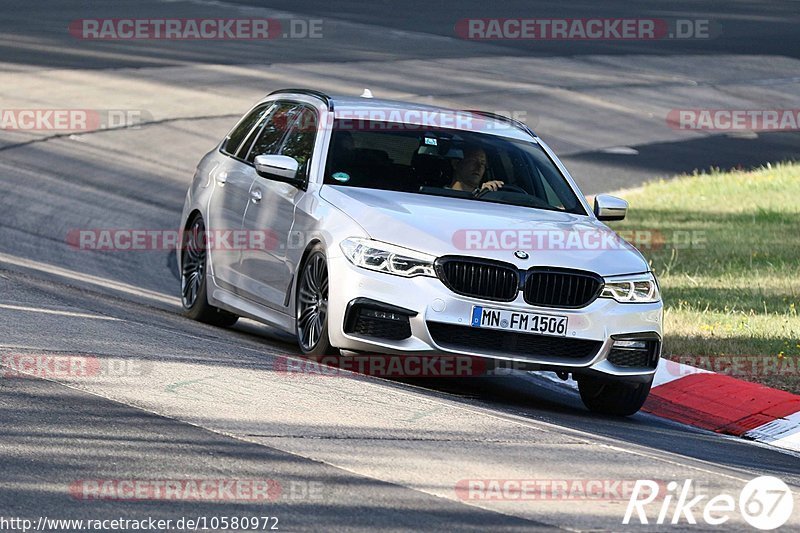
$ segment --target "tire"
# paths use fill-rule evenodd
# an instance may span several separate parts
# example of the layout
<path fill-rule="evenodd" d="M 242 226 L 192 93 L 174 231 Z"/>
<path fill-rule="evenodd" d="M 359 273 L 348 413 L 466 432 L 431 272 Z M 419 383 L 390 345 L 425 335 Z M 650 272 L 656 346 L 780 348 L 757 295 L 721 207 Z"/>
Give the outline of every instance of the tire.
<path fill-rule="evenodd" d="M 585 406 L 592 412 L 617 416 L 631 416 L 640 410 L 647 398 L 652 384 L 652 377 L 647 383 L 636 383 L 585 376 L 578 378 L 578 385 L 581 398 Z"/>
<path fill-rule="evenodd" d="M 207 251 L 205 245 L 205 225 L 201 216 L 197 215 L 192 220 L 184 234 L 184 238 L 182 243 L 180 279 L 181 283 L 181 299 L 184 316 L 205 323 L 217 326 L 228 327 L 236 323 L 238 316 L 208 304 L 206 283 L 207 261 Z"/>
<path fill-rule="evenodd" d="M 296 314 L 296 335 L 299 348 L 304 355 L 318 356 L 331 354 L 333 349 L 329 341 L 328 328 L 328 292 L 329 286 L 327 261 L 323 248 L 317 244 L 311 251 L 302 265 L 298 279 L 295 310 Z"/>

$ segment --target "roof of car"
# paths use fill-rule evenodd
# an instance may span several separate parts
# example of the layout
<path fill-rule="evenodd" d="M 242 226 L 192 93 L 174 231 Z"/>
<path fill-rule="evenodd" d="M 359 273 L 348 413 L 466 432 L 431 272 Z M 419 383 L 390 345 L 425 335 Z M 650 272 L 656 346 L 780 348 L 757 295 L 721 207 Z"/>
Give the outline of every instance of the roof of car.
<path fill-rule="evenodd" d="M 536 139 L 535 133 L 524 124 L 511 118 L 489 112 L 477 110 L 461 110 L 412 102 L 368 97 L 359 97 L 348 95 L 332 95 L 306 89 L 283 89 L 269 93 L 270 97 L 283 94 L 292 94 L 310 96 L 323 100 L 334 113 L 336 118 L 369 120 L 404 123 L 420 123 L 434 127 L 438 127 L 476 131 L 526 140 Z"/>

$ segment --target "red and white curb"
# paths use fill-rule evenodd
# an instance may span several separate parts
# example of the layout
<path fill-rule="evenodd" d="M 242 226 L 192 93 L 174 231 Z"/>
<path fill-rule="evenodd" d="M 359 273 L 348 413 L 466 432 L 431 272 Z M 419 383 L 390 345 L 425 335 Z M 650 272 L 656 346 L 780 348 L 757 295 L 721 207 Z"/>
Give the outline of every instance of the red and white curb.
<path fill-rule="evenodd" d="M 650 394 L 642 410 L 660 417 L 723 434 L 736 436 L 794 452 L 800 452 L 800 396 L 722 374 L 711 372 L 673 361 L 661 360 L 655 376 Z M 551 372 L 536 372 L 540 375 L 577 389 L 577 384 L 574 380 L 562 381 Z"/>

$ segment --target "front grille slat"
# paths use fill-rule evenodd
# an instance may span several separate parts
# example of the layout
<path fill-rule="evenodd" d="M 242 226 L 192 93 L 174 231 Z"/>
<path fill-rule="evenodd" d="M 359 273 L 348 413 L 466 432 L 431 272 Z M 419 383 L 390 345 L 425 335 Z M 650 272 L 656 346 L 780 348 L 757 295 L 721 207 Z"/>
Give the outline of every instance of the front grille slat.
<path fill-rule="evenodd" d="M 572 293 L 573 285 L 574 281 L 575 283 L 575 277 L 571 276 L 566 279 L 568 279 L 568 283 L 566 292 L 567 294 L 571 294 Z"/>
<path fill-rule="evenodd" d="M 512 332 L 434 322 L 427 322 L 428 329 L 434 342 L 443 348 L 491 354 L 513 355 L 531 358 L 585 360 L 595 356 L 602 345 L 602 341 L 598 341 Z"/>
<path fill-rule="evenodd" d="M 574 294 L 582 294 L 584 291 L 586 286 L 587 280 L 586 278 L 580 277 L 578 278 L 574 278 L 575 280 L 575 289 Z"/>
<path fill-rule="evenodd" d="M 475 265 L 469 265 L 468 268 L 469 275 L 468 278 L 468 286 L 473 287 L 475 286 Z M 480 287 L 478 290 L 480 291 Z"/>
<path fill-rule="evenodd" d="M 536 289 L 536 301 L 542 301 L 543 299 L 543 294 L 542 294 L 547 284 L 543 283 L 535 283 L 528 279 L 528 283 L 532 283 L 535 285 Z"/>

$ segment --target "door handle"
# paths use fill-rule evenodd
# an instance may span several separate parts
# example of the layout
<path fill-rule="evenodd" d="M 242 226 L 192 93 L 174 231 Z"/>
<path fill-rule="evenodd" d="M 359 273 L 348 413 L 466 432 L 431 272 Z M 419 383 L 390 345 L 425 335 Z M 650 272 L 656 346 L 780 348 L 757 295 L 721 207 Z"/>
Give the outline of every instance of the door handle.
<path fill-rule="evenodd" d="M 259 203 L 262 199 L 262 193 L 260 189 L 252 189 L 250 193 L 252 202 L 255 203 Z"/>

